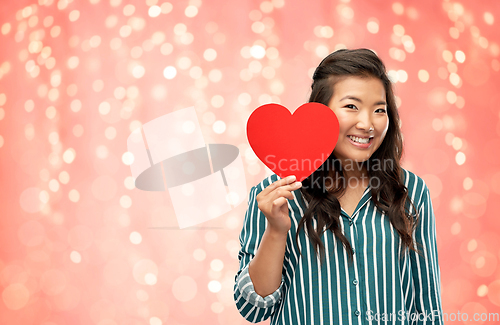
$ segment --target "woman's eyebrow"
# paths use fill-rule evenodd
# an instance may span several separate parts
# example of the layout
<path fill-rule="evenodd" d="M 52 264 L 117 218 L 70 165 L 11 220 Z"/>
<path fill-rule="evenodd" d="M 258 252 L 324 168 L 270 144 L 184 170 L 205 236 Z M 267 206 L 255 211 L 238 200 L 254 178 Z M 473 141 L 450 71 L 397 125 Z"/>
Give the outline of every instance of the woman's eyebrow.
<path fill-rule="evenodd" d="M 348 99 L 356 101 L 360 103 L 362 103 L 364 102 L 360 99 L 351 95 L 348 95 L 339 100 L 342 101 Z M 387 105 L 386 101 L 379 101 L 375 103 L 374 106 L 383 105 Z"/>

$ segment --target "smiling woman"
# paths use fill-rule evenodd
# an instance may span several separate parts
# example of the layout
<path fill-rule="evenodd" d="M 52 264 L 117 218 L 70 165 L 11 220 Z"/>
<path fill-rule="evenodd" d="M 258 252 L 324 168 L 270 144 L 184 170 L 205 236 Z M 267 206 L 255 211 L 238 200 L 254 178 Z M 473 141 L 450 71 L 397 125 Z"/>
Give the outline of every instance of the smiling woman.
<path fill-rule="evenodd" d="M 367 324 L 373 320 L 373 315 L 395 315 L 398 324 L 409 324 L 424 317 L 433 324 L 442 324 L 440 276 L 437 251 L 434 214 L 428 188 L 422 179 L 401 167 L 402 141 L 399 118 L 391 83 L 387 76 L 384 65 L 372 50 L 338 50 L 325 58 L 314 72 L 310 102 L 318 102 L 329 106 L 337 116 L 339 123 L 339 137 L 335 148 L 329 158 L 320 167 L 301 183 L 292 176 L 282 179 L 275 175 L 270 176 L 251 189 L 248 208 L 240 236 L 241 249 L 239 253 L 240 269 L 235 278 L 234 296 L 239 312 L 250 322 L 259 322 L 271 317 L 271 324 Z"/>
<path fill-rule="evenodd" d="M 334 94 L 330 101 L 329 106 L 334 112 L 339 120 L 340 131 L 338 141 L 334 151 L 336 158 L 342 161 L 342 165 L 346 165 L 349 159 L 358 162 L 363 162 L 370 158 L 375 151 L 379 148 L 386 135 L 389 123 L 386 106 L 384 86 L 379 79 L 371 77 L 348 77 L 334 84 Z"/>

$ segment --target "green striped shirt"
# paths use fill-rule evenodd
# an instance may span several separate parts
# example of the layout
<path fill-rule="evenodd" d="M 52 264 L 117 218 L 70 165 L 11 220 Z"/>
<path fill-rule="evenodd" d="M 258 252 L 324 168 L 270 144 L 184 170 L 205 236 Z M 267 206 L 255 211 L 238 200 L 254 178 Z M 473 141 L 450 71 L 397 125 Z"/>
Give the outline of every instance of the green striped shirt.
<path fill-rule="evenodd" d="M 262 297 L 256 294 L 248 272 L 248 266 L 257 251 L 268 221 L 257 206 L 256 195 L 279 178 L 275 173 L 250 190 L 249 203 L 240 237 L 239 270 L 235 277 L 234 296 L 237 308 L 244 318 L 254 324 L 270 318 L 272 324 L 443 324 L 441 301 L 440 275 L 436 242 L 435 220 L 428 188 L 422 179 L 408 171 L 404 170 L 406 187 L 420 217 L 419 222 L 414 232 L 414 240 L 421 252 L 421 256 L 412 251 L 403 250 L 399 235 L 383 212 L 376 208 L 371 197 L 370 187 L 366 189 L 352 216 L 341 210 L 341 229 L 355 251 L 353 262 L 349 262 L 347 251 L 331 231 L 325 231 L 322 236 L 326 254 L 326 259 L 322 266 L 304 230 L 300 232 L 298 241 L 303 257 L 299 255 L 295 240 L 297 226 L 308 205 L 302 196 L 300 190 L 293 191 L 294 199 L 288 201 L 289 215 L 293 224 L 288 234 L 280 287 L 271 295 Z M 315 219 L 312 226 L 317 227 Z"/>

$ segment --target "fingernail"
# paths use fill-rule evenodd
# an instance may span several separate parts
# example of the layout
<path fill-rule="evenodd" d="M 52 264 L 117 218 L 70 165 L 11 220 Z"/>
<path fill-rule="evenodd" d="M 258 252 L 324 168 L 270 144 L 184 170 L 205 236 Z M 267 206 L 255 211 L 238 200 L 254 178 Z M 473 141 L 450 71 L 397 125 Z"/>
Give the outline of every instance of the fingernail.
<path fill-rule="evenodd" d="M 296 179 L 296 176 L 295 175 L 291 175 L 291 177 L 290 175 L 288 179 L 292 181 Z"/>
<path fill-rule="evenodd" d="M 300 182 L 296 182 L 295 185 L 297 187 L 301 187 L 302 185 L 302 183 Z"/>

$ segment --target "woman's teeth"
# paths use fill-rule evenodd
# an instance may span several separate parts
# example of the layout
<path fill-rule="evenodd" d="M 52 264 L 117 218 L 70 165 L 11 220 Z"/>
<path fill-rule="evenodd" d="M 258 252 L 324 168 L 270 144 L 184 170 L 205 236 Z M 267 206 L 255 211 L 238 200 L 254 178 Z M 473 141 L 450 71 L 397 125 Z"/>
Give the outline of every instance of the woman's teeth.
<path fill-rule="evenodd" d="M 362 144 L 367 144 L 368 142 L 369 144 L 370 138 L 361 138 L 353 136 L 349 136 L 350 139 L 354 141 Z"/>

